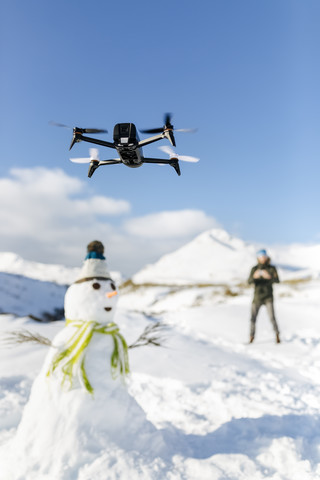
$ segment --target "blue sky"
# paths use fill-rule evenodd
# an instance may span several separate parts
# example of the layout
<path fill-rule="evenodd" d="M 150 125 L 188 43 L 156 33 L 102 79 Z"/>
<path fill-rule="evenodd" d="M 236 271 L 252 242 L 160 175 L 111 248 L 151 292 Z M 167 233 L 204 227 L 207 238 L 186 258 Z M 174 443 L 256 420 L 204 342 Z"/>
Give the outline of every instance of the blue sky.
<path fill-rule="evenodd" d="M 190 239 L 204 229 L 217 225 L 246 240 L 265 245 L 320 241 L 319 211 L 320 141 L 320 29 L 320 3 L 315 0 L 300 1 L 290 0 L 212 0 L 173 2 L 128 1 L 116 2 L 72 0 L 51 2 L 4 0 L 1 5 L 1 125 L 0 159 L 1 165 L 0 220 L 5 228 L 0 240 L 0 251 L 11 250 L 33 260 L 75 264 L 84 242 L 100 235 L 110 247 L 114 267 L 130 272 Z M 197 134 L 176 134 L 177 153 L 201 157 L 200 164 L 181 164 L 182 176 L 178 177 L 172 168 L 146 165 L 138 169 L 117 166 L 100 168 L 91 179 L 87 179 L 87 167 L 69 162 L 70 131 L 49 126 L 50 120 L 73 126 L 107 128 L 110 134 L 102 137 L 111 141 L 114 123 L 133 122 L 140 129 L 161 126 L 164 112 L 174 112 L 173 122 L 177 128 L 198 127 Z M 87 156 L 89 144 L 81 143 L 72 148 L 71 156 Z M 155 144 L 144 149 L 145 154 L 164 157 Z M 100 158 L 112 158 L 114 151 L 100 148 Z M 152 232 L 146 235 L 148 225 L 159 225 Z M 50 182 L 57 189 L 48 195 Z"/>

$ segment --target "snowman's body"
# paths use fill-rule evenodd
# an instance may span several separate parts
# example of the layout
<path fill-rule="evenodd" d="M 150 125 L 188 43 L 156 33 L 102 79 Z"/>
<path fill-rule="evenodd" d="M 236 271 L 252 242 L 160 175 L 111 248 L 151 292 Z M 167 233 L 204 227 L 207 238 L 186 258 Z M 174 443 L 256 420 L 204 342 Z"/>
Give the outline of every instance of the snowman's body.
<path fill-rule="evenodd" d="M 55 338 L 40 373 L 34 382 L 29 401 L 25 408 L 17 433 L 12 443 L 11 456 L 14 450 L 14 474 L 7 479 L 70 479 L 79 466 L 89 463 L 112 444 L 124 449 L 158 453 L 163 449 L 162 437 L 152 424 L 147 420 L 144 412 L 127 390 L 124 380 L 120 376 L 114 378 L 110 364 L 110 360 L 114 347 L 113 337 L 108 334 L 93 333 L 91 340 L 85 350 L 84 364 L 87 377 L 93 389 L 93 394 L 89 393 L 77 377 L 73 379 L 72 385 L 68 382 L 63 383 L 63 374 L 60 365 L 52 372 L 52 365 L 57 355 L 75 334 L 79 322 L 96 322 L 101 325 L 106 325 L 113 321 L 117 299 L 114 285 L 111 279 L 93 279 L 70 285 L 65 297 L 65 315 L 68 322 Z M 19 471 L 19 465 L 28 465 L 28 472 Z"/>

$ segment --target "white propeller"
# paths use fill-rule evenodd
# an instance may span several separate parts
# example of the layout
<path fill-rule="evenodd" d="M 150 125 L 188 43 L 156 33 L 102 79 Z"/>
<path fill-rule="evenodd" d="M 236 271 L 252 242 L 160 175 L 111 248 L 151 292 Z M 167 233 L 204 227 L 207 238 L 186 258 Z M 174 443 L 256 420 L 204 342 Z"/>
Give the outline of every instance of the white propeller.
<path fill-rule="evenodd" d="M 70 158 L 70 161 L 74 163 L 78 163 L 81 164 L 85 163 L 89 163 L 93 160 L 95 160 L 99 161 L 99 152 L 97 148 L 91 148 L 89 149 L 90 157 L 88 158 Z"/>
<path fill-rule="evenodd" d="M 183 155 L 180 155 L 176 154 L 172 148 L 168 146 L 160 146 L 159 149 L 170 156 L 170 158 L 176 158 L 179 160 L 195 163 L 197 163 L 200 159 L 195 157 Z"/>
<path fill-rule="evenodd" d="M 173 130 L 177 132 L 188 133 L 193 133 L 197 132 L 198 129 L 196 128 L 183 128 L 181 129 L 175 129 Z"/>

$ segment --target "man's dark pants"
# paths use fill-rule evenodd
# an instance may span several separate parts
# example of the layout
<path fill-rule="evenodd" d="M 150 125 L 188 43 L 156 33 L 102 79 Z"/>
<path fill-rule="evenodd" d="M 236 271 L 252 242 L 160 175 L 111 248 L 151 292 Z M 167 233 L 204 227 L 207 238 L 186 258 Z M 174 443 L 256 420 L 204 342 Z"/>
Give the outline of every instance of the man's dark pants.
<path fill-rule="evenodd" d="M 267 309 L 268 315 L 272 324 L 274 330 L 277 335 L 279 335 L 279 331 L 275 316 L 273 303 L 273 299 L 271 298 L 266 300 L 262 303 L 257 303 L 253 302 L 252 304 L 251 311 L 251 320 L 250 337 L 254 337 L 255 335 L 255 329 L 257 316 L 262 305 L 265 305 Z"/>

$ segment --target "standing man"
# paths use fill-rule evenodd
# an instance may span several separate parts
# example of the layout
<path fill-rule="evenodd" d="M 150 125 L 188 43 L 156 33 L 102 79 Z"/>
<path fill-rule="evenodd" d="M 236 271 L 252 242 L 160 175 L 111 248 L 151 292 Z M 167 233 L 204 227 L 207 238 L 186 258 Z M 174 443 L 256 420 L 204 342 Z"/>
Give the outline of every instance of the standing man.
<path fill-rule="evenodd" d="M 254 284 L 254 296 L 251 309 L 251 314 L 250 343 L 254 342 L 256 320 L 259 311 L 262 305 L 265 305 L 276 336 L 276 343 L 280 343 L 279 331 L 274 311 L 273 300 L 273 283 L 279 283 L 279 279 L 276 268 L 270 264 L 270 259 L 265 249 L 257 251 L 257 256 L 258 264 L 254 266 L 251 270 L 248 281 L 249 284 Z"/>

